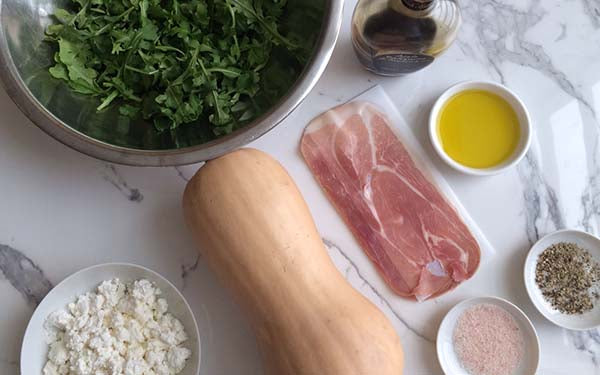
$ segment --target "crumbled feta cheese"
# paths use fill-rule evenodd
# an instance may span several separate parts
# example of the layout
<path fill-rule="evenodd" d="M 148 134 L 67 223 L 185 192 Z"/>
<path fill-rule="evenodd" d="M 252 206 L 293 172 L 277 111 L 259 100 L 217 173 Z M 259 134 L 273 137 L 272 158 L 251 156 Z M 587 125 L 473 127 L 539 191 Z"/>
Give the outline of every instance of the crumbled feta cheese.
<path fill-rule="evenodd" d="M 45 327 L 50 345 L 47 362 L 43 370 L 43 375 L 170 375 L 180 373 L 185 366 L 186 361 L 191 355 L 191 351 L 182 345 L 188 338 L 180 321 L 168 312 L 168 303 L 161 295 L 161 291 L 152 283 L 144 278 L 125 285 L 118 278 L 102 282 L 94 292 L 87 293 L 79 296 L 63 310 L 52 313 L 46 320 Z"/>

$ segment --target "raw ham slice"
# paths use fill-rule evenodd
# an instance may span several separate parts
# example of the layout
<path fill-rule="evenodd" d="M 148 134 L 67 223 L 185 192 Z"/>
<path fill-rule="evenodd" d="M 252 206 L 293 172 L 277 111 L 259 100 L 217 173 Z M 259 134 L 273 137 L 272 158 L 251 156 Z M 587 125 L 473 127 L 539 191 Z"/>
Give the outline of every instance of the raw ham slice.
<path fill-rule="evenodd" d="M 478 243 L 453 207 L 415 164 L 405 147 L 390 128 L 386 116 L 368 102 L 353 102 L 338 107 L 323 114 L 312 121 L 305 130 L 301 143 L 301 152 L 313 173 L 364 250 L 388 284 L 398 295 L 422 300 L 442 294 L 452 289 L 475 273 L 480 261 L 480 249 Z"/>

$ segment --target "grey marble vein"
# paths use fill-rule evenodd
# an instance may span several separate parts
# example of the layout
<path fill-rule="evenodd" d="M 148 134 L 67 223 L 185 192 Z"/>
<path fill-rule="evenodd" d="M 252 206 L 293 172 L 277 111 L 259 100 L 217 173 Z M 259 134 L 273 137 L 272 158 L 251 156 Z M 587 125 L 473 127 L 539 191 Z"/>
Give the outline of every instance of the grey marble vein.
<path fill-rule="evenodd" d="M 361 272 L 357 265 L 353 261 L 342 249 L 330 240 L 326 238 L 322 238 L 323 242 L 328 249 L 333 249 L 339 253 L 349 264 L 356 273 L 360 280 L 368 287 L 370 291 L 378 297 L 381 302 L 393 315 L 401 323 L 411 332 L 416 336 L 430 344 L 434 344 L 435 340 L 426 336 L 407 323 L 385 298 L 367 279 Z"/>
<path fill-rule="evenodd" d="M 455 45 L 457 45 L 461 50 L 463 54 L 464 55 L 469 58 L 472 59 L 476 60 L 476 52 L 468 41 L 460 38 L 455 41 Z"/>
<path fill-rule="evenodd" d="M 582 0 L 586 11 L 586 15 L 591 19 L 592 24 L 596 29 L 600 28 L 600 0 Z"/>
<path fill-rule="evenodd" d="M 596 228 L 593 227 L 592 223 L 592 219 L 600 215 L 600 194 L 597 193 L 600 191 L 600 175 L 597 171 L 590 179 L 589 183 L 581 199 L 583 210 L 583 216 L 580 224 L 586 232 L 597 233 Z"/>
<path fill-rule="evenodd" d="M 189 274 L 197 269 L 198 267 L 201 256 L 202 255 L 198 254 L 195 259 L 193 263 L 186 264 L 182 264 L 181 267 L 181 271 L 180 275 L 182 280 L 182 289 L 184 289 L 187 285 L 187 281 Z"/>
<path fill-rule="evenodd" d="M 541 170 L 533 151 L 529 151 L 525 157 L 519 164 L 517 168 L 519 176 L 523 186 L 526 221 L 526 231 L 529 242 L 532 244 L 537 241 L 540 237 L 550 231 L 565 227 L 564 219 L 562 214 L 557 196 L 553 188 L 546 182 L 541 173 Z"/>
<path fill-rule="evenodd" d="M 459 46 L 465 56 L 475 59 L 483 59 L 482 63 L 488 66 L 501 82 L 506 83 L 507 79 L 503 66 L 507 62 L 530 68 L 544 75 L 581 104 L 581 109 L 590 113 L 594 121 L 598 121 L 596 110 L 582 92 L 564 72 L 560 70 L 542 45 L 528 40 L 525 34 L 542 20 L 545 15 L 541 0 L 531 0 L 528 9 L 522 10 L 496 0 L 472 0 L 464 7 L 465 17 L 475 28 L 475 35 L 482 50 L 474 50 L 471 38 L 459 41 Z M 544 178 L 536 153 L 531 150 L 518 167 L 518 173 L 523 187 L 526 221 L 526 229 L 528 240 L 533 244 L 540 236 L 573 223 L 566 223 L 556 191 Z M 592 220 L 600 214 L 600 148 L 596 140 L 588 186 L 581 198 L 582 212 L 581 226 L 587 231 L 594 232 Z M 596 368 L 600 367 L 600 334 L 598 330 L 579 332 L 565 330 L 564 334 L 576 349 L 588 355 Z M 590 18 L 594 28 L 600 28 L 600 0 L 581 0 L 585 10 L 585 16 Z M 567 35 L 567 26 L 563 24 L 556 41 L 563 40 Z"/>
<path fill-rule="evenodd" d="M 561 24 L 561 32 L 558 37 L 554 40 L 554 42 L 558 42 L 563 40 L 566 39 L 567 35 L 567 28 L 566 24 L 562 23 Z"/>
<path fill-rule="evenodd" d="M 533 27 L 542 20 L 545 15 L 544 11 L 541 7 L 541 0 L 531 1 L 529 8 L 525 12 L 513 6 L 494 0 L 478 0 L 469 2 L 463 7 L 464 17 L 475 25 L 475 34 L 484 52 L 485 63 L 489 64 L 502 83 L 506 83 L 505 74 L 502 70 L 502 63 L 509 62 L 531 68 L 543 74 L 554 82 L 565 92 L 575 98 L 591 112 L 595 118 L 596 114 L 592 105 L 572 82 L 565 73 L 558 69 L 542 45 L 527 41 L 525 34 Z M 468 44 L 469 40 L 461 40 L 461 44 Z M 514 45 L 510 50 L 508 45 Z"/>
<path fill-rule="evenodd" d="M 182 169 L 179 167 L 173 167 L 177 173 L 177 174 L 183 181 L 188 182 L 189 182 L 191 178 L 187 177 L 184 173 Z"/>
<path fill-rule="evenodd" d="M 105 168 L 104 179 L 110 183 L 116 188 L 130 201 L 139 203 L 144 199 L 143 195 L 137 188 L 133 188 L 129 186 L 125 179 L 119 173 L 114 165 L 110 164 L 105 164 Z"/>
<path fill-rule="evenodd" d="M 592 221 L 600 216 L 600 135 L 600 128 L 596 127 L 595 129 L 597 133 L 593 149 L 593 156 L 589 180 L 585 190 L 582 195 L 581 200 L 583 214 L 580 225 L 585 230 L 598 235 L 598 230 L 592 225 Z"/>
<path fill-rule="evenodd" d="M 595 367 L 600 368 L 600 333 L 598 330 L 580 331 L 574 331 L 564 330 L 567 336 L 577 350 L 583 352 L 589 356 L 591 360 Z"/>
<path fill-rule="evenodd" d="M 4 276 L 9 282 L 30 304 L 35 305 L 39 304 L 52 287 L 52 283 L 45 277 L 43 270 L 29 258 L 19 251 L 7 245 L 0 244 L 0 270 Z"/>
<path fill-rule="evenodd" d="M 581 90 L 565 73 L 558 68 L 542 45 L 529 41 L 526 36 L 527 32 L 541 22 L 545 16 L 541 0 L 532 0 L 526 9 L 516 7 L 497 0 L 484 0 L 480 1 L 469 1 L 464 7 L 465 17 L 475 29 L 476 44 L 470 39 L 459 40 L 459 47 L 466 56 L 476 59 L 483 59 L 483 64 L 488 66 L 501 82 L 506 83 L 507 77 L 502 65 L 508 62 L 530 68 L 545 75 L 569 95 L 579 102 L 581 110 L 590 114 L 598 128 L 598 117 L 594 107 Z M 518 169 L 525 189 L 525 197 L 527 220 L 527 232 L 529 241 L 533 242 L 542 234 L 551 230 L 565 227 L 565 222 L 562 216 L 556 193 L 541 176 L 537 161 L 530 153 Z M 600 212 L 600 161 L 598 157 L 599 151 L 597 141 L 594 153 L 595 157 L 591 161 L 591 180 L 581 199 L 583 210 L 583 217 L 579 225 L 589 231 L 593 229 L 591 222 Z M 600 0 L 582 0 L 587 16 L 592 17 L 593 25 L 600 25 Z M 567 29 L 564 25 L 559 40 L 566 35 Z M 482 47 L 476 51 L 473 47 Z"/>

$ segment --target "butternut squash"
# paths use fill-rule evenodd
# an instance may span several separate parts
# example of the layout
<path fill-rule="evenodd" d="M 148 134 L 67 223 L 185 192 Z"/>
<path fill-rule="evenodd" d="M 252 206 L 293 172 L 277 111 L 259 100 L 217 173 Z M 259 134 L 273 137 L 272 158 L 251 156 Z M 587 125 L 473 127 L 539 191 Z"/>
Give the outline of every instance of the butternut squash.
<path fill-rule="evenodd" d="M 307 206 L 294 182 L 280 164 L 265 153 L 252 149 L 241 149 L 209 162 L 199 170 L 186 187 L 183 203 L 186 220 L 204 258 L 245 310 L 255 333 L 267 375 L 402 375 L 403 353 L 399 338 L 387 318 L 369 301 L 349 285 L 333 264 L 323 244 Z"/>

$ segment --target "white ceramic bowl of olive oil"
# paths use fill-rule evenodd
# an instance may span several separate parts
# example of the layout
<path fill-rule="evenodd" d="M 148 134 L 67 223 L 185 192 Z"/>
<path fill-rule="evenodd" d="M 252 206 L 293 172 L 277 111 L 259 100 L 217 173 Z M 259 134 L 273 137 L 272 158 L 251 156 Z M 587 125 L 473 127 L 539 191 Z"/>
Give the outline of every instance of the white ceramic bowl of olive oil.
<path fill-rule="evenodd" d="M 524 104 L 516 94 L 505 86 L 496 83 L 470 81 L 457 84 L 449 88 L 438 98 L 431 111 L 429 122 L 429 132 L 431 141 L 436 152 L 449 166 L 463 173 L 478 176 L 485 176 L 498 174 L 516 165 L 526 154 L 530 145 L 532 136 L 532 126 L 529 114 Z"/>

